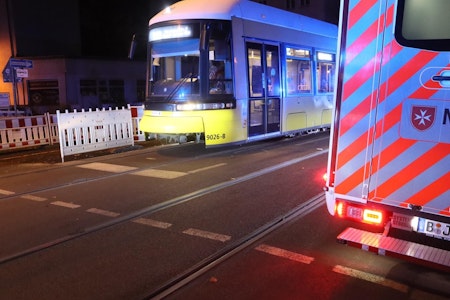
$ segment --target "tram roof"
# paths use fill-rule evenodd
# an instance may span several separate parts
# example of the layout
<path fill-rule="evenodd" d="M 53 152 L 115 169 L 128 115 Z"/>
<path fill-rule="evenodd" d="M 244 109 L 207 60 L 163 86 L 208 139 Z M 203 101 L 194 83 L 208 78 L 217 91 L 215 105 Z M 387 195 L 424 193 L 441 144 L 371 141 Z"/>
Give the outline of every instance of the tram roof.
<path fill-rule="evenodd" d="M 321 35 L 335 37 L 337 36 L 337 27 L 336 25 L 301 15 L 251 1 L 245 0 L 222 0 L 218 1 L 204 0 L 183 0 L 173 4 L 150 19 L 149 25 L 161 22 L 182 19 L 210 19 L 231 20 L 232 16 L 248 20 L 276 25 Z"/>

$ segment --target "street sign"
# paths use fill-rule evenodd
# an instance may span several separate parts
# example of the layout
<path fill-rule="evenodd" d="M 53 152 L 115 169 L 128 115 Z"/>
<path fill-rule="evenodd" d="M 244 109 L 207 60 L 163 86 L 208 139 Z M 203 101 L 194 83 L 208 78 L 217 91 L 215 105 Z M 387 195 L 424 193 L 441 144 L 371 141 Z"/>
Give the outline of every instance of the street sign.
<path fill-rule="evenodd" d="M 19 78 L 28 78 L 28 69 L 17 68 L 16 70 L 15 68 L 16 72 L 16 77 Z"/>
<path fill-rule="evenodd" d="M 11 58 L 9 61 L 10 67 L 13 68 L 33 68 L 33 62 L 32 60 L 20 59 Z"/>
<path fill-rule="evenodd" d="M 11 69 L 9 66 L 9 64 L 7 64 L 4 69 L 2 73 L 3 75 L 3 82 L 12 82 L 13 80 L 12 76 L 13 76 Z"/>

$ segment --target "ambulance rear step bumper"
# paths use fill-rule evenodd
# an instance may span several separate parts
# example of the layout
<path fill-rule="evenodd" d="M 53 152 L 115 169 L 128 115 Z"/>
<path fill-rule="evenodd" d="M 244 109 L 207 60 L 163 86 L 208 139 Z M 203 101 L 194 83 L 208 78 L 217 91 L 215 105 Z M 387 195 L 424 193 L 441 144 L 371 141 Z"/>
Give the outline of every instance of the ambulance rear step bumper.
<path fill-rule="evenodd" d="M 416 263 L 433 267 L 446 271 L 450 271 L 450 251 L 445 250 L 407 241 L 385 236 L 379 234 L 353 228 L 349 227 L 337 237 L 337 242 L 345 244 L 382 255 L 391 256 L 412 261 Z"/>

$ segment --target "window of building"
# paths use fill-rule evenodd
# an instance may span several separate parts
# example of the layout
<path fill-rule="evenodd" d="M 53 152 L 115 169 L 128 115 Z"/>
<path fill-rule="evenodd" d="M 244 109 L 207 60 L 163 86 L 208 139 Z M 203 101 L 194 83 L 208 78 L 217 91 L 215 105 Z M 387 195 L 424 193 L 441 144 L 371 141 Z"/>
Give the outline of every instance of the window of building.
<path fill-rule="evenodd" d="M 82 79 L 80 81 L 80 94 L 83 96 L 97 96 L 100 103 L 101 104 L 125 105 L 124 88 L 124 80 L 120 79 L 108 80 Z"/>
<path fill-rule="evenodd" d="M 310 50 L 301 48 L 287 47 L 286 50 L 286 62 L 287 72 L 286 76 L 287 80 L 287 94 L 290 95 L 296 94 L 311 93 L 312 81 L 311 63 L 311 59 Z"/>
<path fill-rule="evenodd" d="M 90 80 L 84 79 L 86 80 L 80 80 L 80 92 L 81 96 L 97 96 L 97 84 L 96 80 Z"/>
<path fill-rule="evenodd" d="M 35 80 L 33 81 L 28 81 L 29 103 L 34 106 L 45 105 L 59 105 L 59 89 L 58 80 Z"/>
<path fill-rule="evenodd" d="M 136 89 L 136 102 L 143 102 L 145 101 L 145 97 L 146 81 L 144 80 L 137 80 Z"/>
<path fill-rule="evenodd" d="M 296 0 L 286 0 L 286 6 L 287 10 L 295 10 L 295 4 Z"/>
<path fill-rule="evenodd" d="M 107 101 L 107 103 L 111 103 L 119 105 L 121 105 L 125 104 L 124 84 L 124 80 L 118 79 L 114 79 L 116 80 L 110 80 L 108 81 L 109 87 L 109 101 Z"/>

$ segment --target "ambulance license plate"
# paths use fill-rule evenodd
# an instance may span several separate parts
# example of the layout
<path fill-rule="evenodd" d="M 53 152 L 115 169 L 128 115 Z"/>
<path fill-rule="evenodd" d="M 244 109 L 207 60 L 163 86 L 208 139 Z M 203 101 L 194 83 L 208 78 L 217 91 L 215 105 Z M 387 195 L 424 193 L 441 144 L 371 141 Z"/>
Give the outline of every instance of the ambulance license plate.
<path fill-rule="evenodd" d="M 438 238 L 449 240 L 450 240 L 450 224 L 445 223 L 427 219 L 423 218 L 419 218 L 418 222 L 417 231 L 418 232 Z"/>

